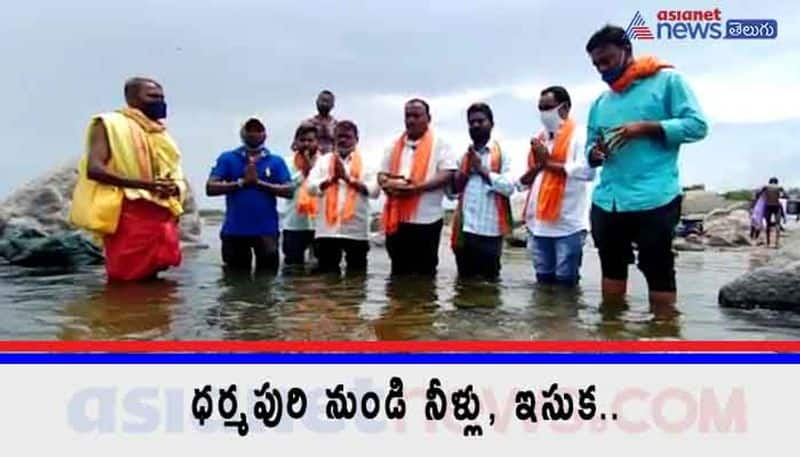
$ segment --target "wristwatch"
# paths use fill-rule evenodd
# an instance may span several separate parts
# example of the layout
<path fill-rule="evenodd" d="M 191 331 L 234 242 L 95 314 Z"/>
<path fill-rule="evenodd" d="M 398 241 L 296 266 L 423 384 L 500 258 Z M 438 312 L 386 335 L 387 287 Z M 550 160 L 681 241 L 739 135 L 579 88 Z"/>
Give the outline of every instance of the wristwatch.
<path fill-rule="evenodd" d="M 240 189 L 244 187 L 244 180 L 243 178 L 239 178 L 236 182 L 238 188 Z"/>

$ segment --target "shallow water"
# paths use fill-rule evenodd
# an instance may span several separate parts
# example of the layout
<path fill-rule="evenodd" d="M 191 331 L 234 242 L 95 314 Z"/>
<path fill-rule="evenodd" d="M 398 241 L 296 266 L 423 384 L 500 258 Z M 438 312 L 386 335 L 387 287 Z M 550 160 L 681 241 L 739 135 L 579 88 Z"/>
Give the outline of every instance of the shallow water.
<path fill-rule="evenodd" d="M 395 280 L 388 277 L 389 263 L 384 248 L 372 247 L 368 274 L 355 277 L 311 276 L 299 271 L 283 270 L 277 277 L 225 275 L 219 257 L 218 227 L 210 226 L 204 231 L 211 249 L 186 251 L 184 265 L 165 274 L 163 280 L 143 284 L 106 285 L 102 267 L 66 272 L 0 266 L 0 339 L 209 339 L 282 340 L 332 339 L 345 340 L 449 339 L 498 340 L 582 339 L 800 339 L 800 315 L 770 311 L 721 309 L 717 304 L 718 287 L 764 261 L 765 251 L 697 253 L 683 252 L 678 256 L 679 314 L 673 318 L 656 318 L 649 311 L 643 277 L 632 269 L 629 305 L 615 309 L 600 308 L 599 267 L 595 250 L 587 245 L 581 289 L 571 292 L 536 287 L 525 249 L 505 249 L 501 282 L 456 282 L 454 259 L 446 246 L 441 246 L 439 274 L 435 280 L 412 278 Z"/>

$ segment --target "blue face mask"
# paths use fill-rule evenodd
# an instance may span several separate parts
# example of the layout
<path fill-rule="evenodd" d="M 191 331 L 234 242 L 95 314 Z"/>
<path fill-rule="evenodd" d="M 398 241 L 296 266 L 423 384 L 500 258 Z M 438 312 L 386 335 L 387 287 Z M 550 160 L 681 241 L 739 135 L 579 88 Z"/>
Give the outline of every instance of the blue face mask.
<path fill-rule="evenodd" d="M 605 83 L 611 85 L 621 77 L 624 72 L 626 68 L 624 65 L 622 65 L 612 68 L 601 73 L 601 77 Z"/>
<path fill-rule="evenodd" d="M 149 119 L 156 121 L 163 119 L 167 117 L 167 104 L 163 101 L 158 101 L 154 102 L 150 102 L 145 105 L 143 112 Z"/>
<path fill-rule="evenodd" d="M 623 74 L 627 67 L 626 63 L 627 59 L 626 54 L 623 55 L 622 63 L 605 71 L 601 72 L 601 77 L 603 81 L 610 85 L 619 79 Z"/>

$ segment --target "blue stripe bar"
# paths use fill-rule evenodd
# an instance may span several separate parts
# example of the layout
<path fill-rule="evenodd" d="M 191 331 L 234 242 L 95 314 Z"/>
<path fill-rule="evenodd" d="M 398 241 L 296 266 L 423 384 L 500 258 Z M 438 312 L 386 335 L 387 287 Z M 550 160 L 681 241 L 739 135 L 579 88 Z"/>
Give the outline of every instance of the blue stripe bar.
<path fill-rule="evenodd" d="M 387 354 L 321 353 L 1 353 L 0 364 L 171 364 L 348 364 L 371 365 L 396 364 L 493 364 L 503 365 L 526 364 L 662 364 L 800 364 L 800 353 L 585 353 L 391 353 Z"/>

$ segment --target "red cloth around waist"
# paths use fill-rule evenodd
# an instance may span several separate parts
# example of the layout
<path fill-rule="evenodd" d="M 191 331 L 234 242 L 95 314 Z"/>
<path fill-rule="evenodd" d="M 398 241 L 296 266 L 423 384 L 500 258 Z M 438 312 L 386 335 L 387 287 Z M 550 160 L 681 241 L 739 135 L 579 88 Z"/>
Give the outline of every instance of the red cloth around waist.
<path fill-rule="evenodd" d="M 105 237 L 104 242 L 108 278 L 112 280 L 132 281 L 150 278 L 169 267 L 181 265 L 182 257 L 179 241 L 179 232 L 176 218 L 167 209 L 146 200 L 131 200 L 125 199 L 123 205 L 116 233 Z"/>

